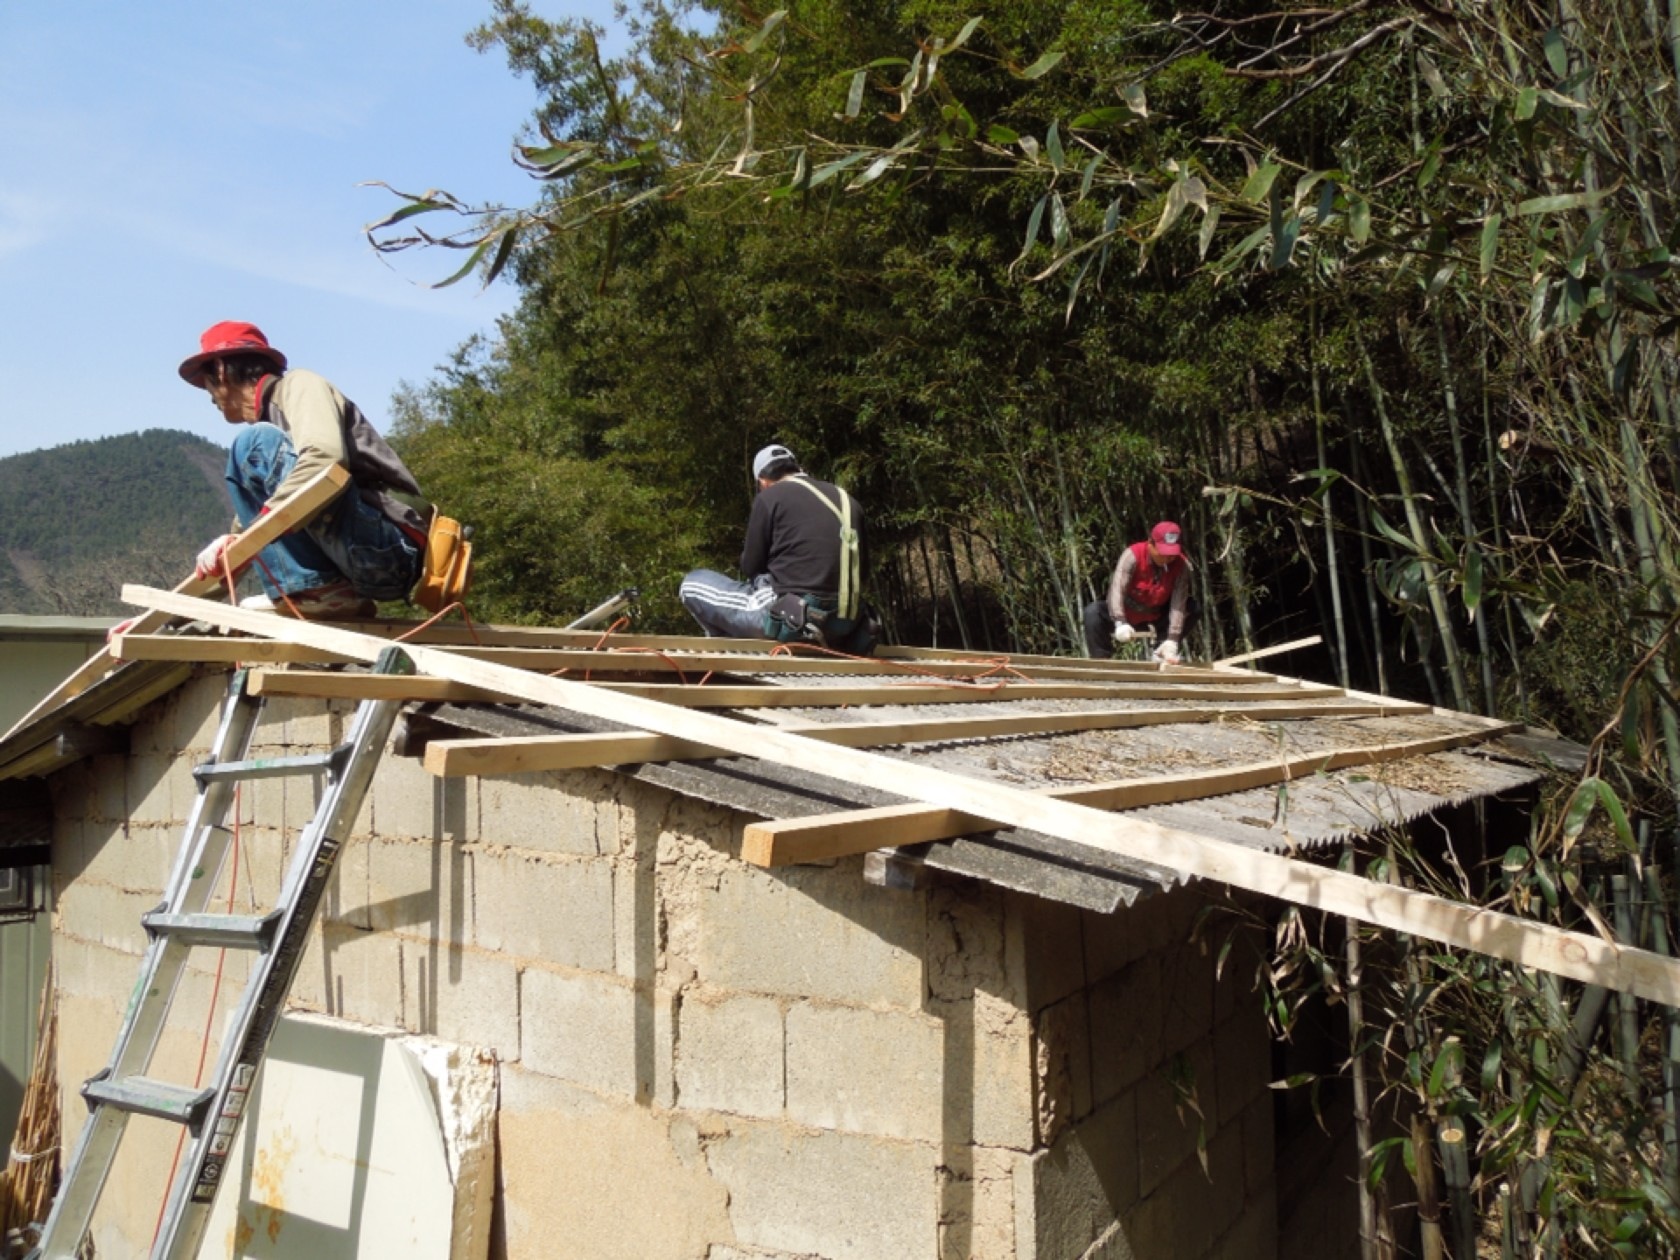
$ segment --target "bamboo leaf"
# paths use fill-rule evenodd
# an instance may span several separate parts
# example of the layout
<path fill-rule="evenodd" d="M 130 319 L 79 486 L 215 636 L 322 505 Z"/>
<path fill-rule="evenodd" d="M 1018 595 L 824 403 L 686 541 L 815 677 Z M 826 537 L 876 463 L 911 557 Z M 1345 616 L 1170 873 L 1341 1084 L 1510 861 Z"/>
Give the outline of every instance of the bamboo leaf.
<path fill-rule="evenodd" d="M 866 69 L 858 69 L 852 76 L 842 117 L 849 120 L 857 117 L 861 111 L 864 92 L 868 73 Z"/>
<path fill-rule="evenodd" d="M 1009 68 L 1011 74 L 1020 79 L 1035 80 L 1044 76 L 1062 60 L 1065 52 L 1058 50 L 1044 53 L 1030 65 L 1018 70 L 1012 63 Z"/>
<path fill-rule="evenodd" d="M 1444 101 L 1450 99 L 1451 93 L 1446 84 L 1435 61 L 1425 52 L 1419 51 L 1416 56 L 1418 67 L 1433 96 L 1438 100 Z"/>
<path fill-rule="evenodd" d="M 1482 597 L 1483 565 L 1480 550 L 1470 543 L 1466 549 L 1463 594 L 1463 598 L 1466 609 L 1473 619 Z"/>
<path fill-rule="evenodd" d="M 1046 136 L 1045 146 L 1047 155 L 1054 169 L 1059 172 L 1066 167 L 1066 158 L 1059 134 L 1059 126 L 1058 122 L 1052 122 Z"/>
<path fill-rule="evenodd" d="M 946 52 L 954 51 L 966 43 L 981 24 L 984 19 L 980 16 L 976 16 L 969 19 L 945 49 Z"/>
<path fill-rule="evenodd" d="M 1568 74 L 1568 54 L 1563 35 L 1559 29 L 1555 27 L 1548 30 L 1543 39 L 1543 48 L 1546 59 L 1555 76 L 1561 80 Z"/>
<path fill-rule="evenodd" d="M 471 252 L 462 267 L 445 279 L 430 286 L 435 289 L 440 289 L 453 285 L 472 272 L 488 250 L 491 241 L 487 239 L 480 243 Z"/>
<path fill-rule="evenodd" d="M 1017 143 L 1021 139 L 1020 134 L 1009 128 L 995 123 L 988 127 L 987 140 L 996 145 L 1005 146 Z"/>
<path fill-rule="evenodd" d="M 1096 172 L 1102 160 L 1102 154 L 1097 154 L 1092 157 L 1085 167 L 1082 176 L 1078 200 L 1083 201 L 1087 196 L 1093 183 Z"/>
<path fill-rule="evenodd" d="M 1482 1092 L 1492 1094 L 1499 1082 L 1499 1075 L 1502 1058 L 1502 1043 L 1495 1039 L 1488 1048 L 1484 1056 L 1480 1076 Z"/>
<path fill-rule="evenodd" d="M 510 227 L 502 233 L 502 237 L 492 261 L 486 272 L 483 283 L 486 288 L 500 275 L 510 258 L 518 238 L 520 229 L 516 224 Z"/>
<path fill-rule="evenodd" d="M 1052 194 L 1051 205 L 1051 228 L 1052 238 L 1058 249 L 1066 249 L 1070 243 L 1071 234 L 1065 206 L 1060 193 Z"/>
<path fill-rule="evenodd" d="M 1168 193 L 1159 220 L 1149 239 L 1157 239 L 1170 229 L 1181 215 L 1187 204 L 1184 180 L 1174 182 Z"/>
<path fill-rule="evenodd" d="M 1416 552 L 1417 548 L 1412 539 L 1393 528 L 1385 519 L 1380 512 L 1372 508 L 1371 517 L 1373 523 L 1381 534 L 1390 542 L 1409 554 Z"/>
<path fill-rule="evenodd" d="M 1205 260 L 1219 221 L 1221 212 L 1218 204 L 1212 204 L 1204 214 L 1198 238 L 1199 258 Z"/>
<path fill-rule="evenodd" d="M 1356 244 L 1364 245 L 1370 236 L 1371 218 L 1371 210 L 1368 201 L 1361 197 L 1350 198 L 1349 221 L 1351 233 Z"/>
<path fill-rule="evenodd" d="M 869 150 L 861 150 L 842 158 L 825 164 L 815 169 L 811 175 L 808 187 L 814 189 L 844 171 L 857 164 L 870 155 Z"/>
<path fill-rule="evenodd" d="M 1521 122 L 1531 120 L 1537 111 L 1538 99 L 1538 88 L 1527 86 L 1519 90 L 1514 111 L 1514 117 L 1516 121 Z"/>
<path fill-rule="evenodd" d="M 1149 108 L 1146 93 L 1142 83 L 1135 82 L 1126 84 L 1121 90 L 1122 97 L 1130 111 L 1140 117 L 1149 118 Z"/>
<path fill-rule="evenodd" d="M 1553 195 L 1534 198 L 1519 203 L 1515 212 L 1520 216 L 1564 211 L 1584 208 L 1594 205 L 1606 195 L 1604 190 Z"/>
<path fill-rule="evenodd" d="M 1569 801 L 1565 814 L 1563 831 L 1566 841 L 1576 841 L 1584 829 L 1599 798 L 1597 789 L 1599 782 L 1598 778 L 1590 776 L 1578 784 Z"/>
<path fill-rule="evenodd" d="M 743 47 L 745 52 L 754 53 L 761 47 L 769 36 L 780 26 L 787 15 L 787 10 L 783 9 L 771 12 L 764 20 L 759 29 L 746 43 Z"/>
<path fill-rule="evenodd" d="M 1492 273 L 1496 262 L 1500 227 L 1503 217 L 1496 212 L 1491 214 L 1484 220 L 1480 243 L 1480 278 L 1485 282 Z"/>
<path fill-rule="evenodd" d="M 1024 248 L 1013 265 L 1017 265 L 1027 257 L 1037 240 L 1050 195 L 1046 194 L 1037 201 L 1029 217 Z"/>
<path fill-rule="evenodd" d="M 1126 118 L 1131 111 L 1126 106 L 1106 106 L 1082 113 L 1074 118 L 1069 125 L 1071 129 L 1088 129 L 1106 126 Z"/>
<path fill-rule="evenodd" d="M 1281 168 L 1277 163 L 1267 160 L 1251 174 L 1240 194 L 1241 199 L 1253 203 L 1258 203 L 1267 197 Z"/>
<path fill-rule="evenodd" d="M 1627 813 L 1622 803 L 1609 784 L 1601 779 L 1597 779 L 1598 799 L 1610 821 L 1617 837 L 1623 849 L 1630 854 L 1637 854 L 1638 849 Z"/>

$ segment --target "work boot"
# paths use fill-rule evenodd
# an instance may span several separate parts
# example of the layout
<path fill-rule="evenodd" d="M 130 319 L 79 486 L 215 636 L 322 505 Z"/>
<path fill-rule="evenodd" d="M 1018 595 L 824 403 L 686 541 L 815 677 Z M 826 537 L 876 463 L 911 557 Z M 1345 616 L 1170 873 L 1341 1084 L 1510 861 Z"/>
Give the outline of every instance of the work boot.
<path fill-rule="evenodd" d="M 273 600 L 265 593 L 240 599 L 240 608 L 275 612 L 285 615 L 295 615 L 312 620 L 367 620 L 377 615 L 374 601 L 359 596 L 346 578 L 322 586 L 288 594 L 282 601 Z"/>

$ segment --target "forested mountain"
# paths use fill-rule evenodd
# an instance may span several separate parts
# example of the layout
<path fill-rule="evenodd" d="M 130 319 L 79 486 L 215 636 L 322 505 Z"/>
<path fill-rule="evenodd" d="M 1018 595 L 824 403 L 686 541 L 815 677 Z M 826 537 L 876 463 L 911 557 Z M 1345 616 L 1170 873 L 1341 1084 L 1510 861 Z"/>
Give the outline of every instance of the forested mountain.
<path fill-rule="evenodd" d="M 399 440 L 429 494 L 478 527 L 480 615 L 556 621 L 632 581 L 643 588 L 647 628 L 685 629 L 673 592 L 684 568 L 733 564 L 750 500 L 749 453 L 781 439 L 816 473 L 845 482 L 867 507 L 875 560 L 869 591 L 897 640 L 1076 653 L 1078 604 L 1102 588 L 1119 549 L 1163 516 L 1187 526 L 1201 611 L 1188 643 L 1203 658 L 1321 632 L 1325 649 L 1291 669 L 1493 715 L 1552 724 L 1593 746 L 1588 767 L 1495 862 L 1466 871 L 1391 844 L 1347 855 L 1358 870 L 1606 934 L 1613 885 L 1653 949 L 1680 940 L 1680 717 L 1672 681 L 1680 666 L 1680 415 L 1680 267 L 1680 47 L 1669 8 L 1626 0 L 1366 2 L 1327 7 L 1062 0 L 795 0 L 773 11 L 728 1 L 640 5 L 627 54 L 605 62 L 590 28 L 498 0 L 477 44 L 502 50 L 539 95 L 522 160 L 540 181 L 527 210 L 468 211 L 475 189 L 409 198 L 375 238 L 392 251 L 452 236 L 478 253 L 405 259 L 438 275 L 505 269 L 523 298 L 495 341 L 464 347 L 450 371 L 399 400 Z M 1314 990 L 1365 1003 L 1348 1061 L 1412 1118 L 1402 1162 L 1433 1175 L 1424 1253 L 1470 1256 L 1481 1242 L 1506 1254 L 1664 1254 L 1680 1251 L 1680 1086 L 1661 1012 L 1582 1053 L 1568 1023 L 1589 1004 L 1517 970 L 1387 940 L 1362 975 L 1336 939 L 1289 922 L 1268 980 L 1282 1026 Z M 1367 1149 L 1368 1255 L 1382 1254 L 1382 1196 L 1414 1201 L 1386 1144 Z"/>
<path fill-rule="evenodd" d="M 117 593 L 125 581 L 170 587 L 180 580 L 202 542 L 225 529 L 232 513 L 221 476 L 226 453 L 209 441 L 184 432 L 154 429 L 29 452 L 0 459 L 0 610 L 8 613 L 88 615 L 125 612 Z"/>

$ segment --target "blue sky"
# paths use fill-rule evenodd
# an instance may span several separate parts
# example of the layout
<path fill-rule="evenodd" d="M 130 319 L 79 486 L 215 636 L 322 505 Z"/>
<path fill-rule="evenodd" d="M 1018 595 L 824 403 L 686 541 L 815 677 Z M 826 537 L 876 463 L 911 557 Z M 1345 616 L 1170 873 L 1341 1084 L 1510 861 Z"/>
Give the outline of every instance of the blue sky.
<path fill-rule="evenodd" d="M 386 192 L 356 185 L 378 179 L 412 192 L 441 187 L 469 200 L 526 203 L 536 188 L 508 159 L 511 143 L 536 104 L 531 87 L 511 74 L 499 50 L 479 55 L 462 38 L 489 14 L 489 0 L 410 0 L 400 5 L 354 0 L 292 0 L 268 7 L 176 0 L 52 0 L 0 4 L 0 456 L 148 427 L 179 428 L 225 443 L 228 426 L 174 371 L 207 325 L 226 318 L 255 321 L 291 360 L 329 377 L 383 429 L 398 382 L 421 383 L 468 336 L 493 331 L 514 297 L 505 284 L 483 291 L 470 280 L 437 292 L 424 285 L 452 272 L 459 256 L 414 253 L 383 259 L 370 249 L 360 229 L 396 206 Z M 610 26 L 610 0 L 534 0 L 543 17 L 581 16 Z"/>

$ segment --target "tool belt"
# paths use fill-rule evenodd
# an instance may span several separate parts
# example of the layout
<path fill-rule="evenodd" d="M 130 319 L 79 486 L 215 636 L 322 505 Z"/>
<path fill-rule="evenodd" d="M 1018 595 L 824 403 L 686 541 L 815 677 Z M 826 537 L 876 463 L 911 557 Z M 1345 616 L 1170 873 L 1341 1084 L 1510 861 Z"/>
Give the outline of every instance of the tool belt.
<path fill-rule="evenodd" d="M 471 582 L 472 528 L 444 515 L 435 505 L 431 505 L 421 553 L 419 576 L 408 597 L 410 602 L 428 612 L 436 613 L 465 597 Z"/>
<path fill-rule="evenodd" d="M 851 655 L 866 656 L 872 653 L 879 639 L 878 625 L 867 610 L 860 610 L 859 615 L 850 618 L 839 616 L 839 597 L 829 595 L 788 593 L 780 596 L 767 607 L 763 618 L 765 636 L 780 642 L 809 642 Z"/>

